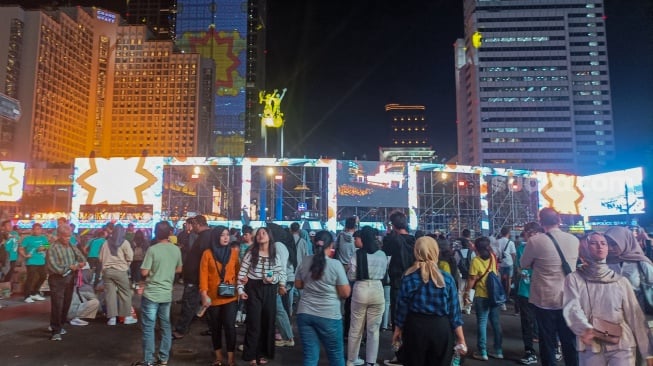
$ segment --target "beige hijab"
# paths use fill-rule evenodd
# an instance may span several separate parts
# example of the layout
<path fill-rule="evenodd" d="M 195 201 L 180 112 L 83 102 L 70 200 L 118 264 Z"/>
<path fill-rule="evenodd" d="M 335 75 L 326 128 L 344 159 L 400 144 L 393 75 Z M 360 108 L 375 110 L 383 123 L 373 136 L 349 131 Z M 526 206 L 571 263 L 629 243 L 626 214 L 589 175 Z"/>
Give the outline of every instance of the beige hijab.
<path fill-rule="evenodd" d="M 405 271 L 405 275 L 408 275 L 418 270 L 424 283 L 426 283 L 430 280 L 432 280 L 437 288 L 444 288 L 445 286 L 444 278 L 438 267 L 439 248 L 436 240 L 428 236 L 423 236 L 416 240 L 414 248 L 414 255 L 416 260 L 412 266 Z"/>

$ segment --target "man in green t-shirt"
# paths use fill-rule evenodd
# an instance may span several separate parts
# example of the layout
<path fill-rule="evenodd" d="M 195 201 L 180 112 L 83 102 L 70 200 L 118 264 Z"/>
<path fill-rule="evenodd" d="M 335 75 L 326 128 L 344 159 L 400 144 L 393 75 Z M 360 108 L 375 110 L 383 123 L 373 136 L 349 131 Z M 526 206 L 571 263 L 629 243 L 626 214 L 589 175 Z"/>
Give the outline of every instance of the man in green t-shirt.
<path fill-rule="evenodd" d="M 157 360 L 162 364 L 167 364 L 172 342 L 172 333 L 170 319 L 170 311 L 175 273 L 181 273 L 182 269 L 181 250 L 168 239 L 173 233 L 173 227 L 166 221 L 161 221 L 155 227 L 155 245 L 150 246 L 141 265 L 141 274 L 147 281 L 141 301 L 141 315 L 143 335 L 143 361 L 138 363 L 146 366 L 155 364 L 155 325 L 158 317 L 162 335 Z"/>
<path fill-rule="evenodd" d="M 7 237 L 6 241 L 4 242 L 4 246 L 7 253 L 10 265 L 9 269 L 2 280 L 2 282 L 10 281 L 13 274 L 18 256 L 18 248 L 20 244 L 20 237 L 18 233 L 12 228 L 12 224 L 10 220 L 4 220 L 0 225 L 0 232 L 4 233 Z"/>
<path fill-rule="evenodd" d="M 25 260 L 26 268 L 26 280 L 24 284 L 25 302 L 30 303 L 37 301 L 42 301 L 46 299 L 39 292 L 40 288 L 47 277 L 46 266 L 46 253 L 49 246 L 48 237 L 42 233 L 42 224 L 35 223 L 32 228 L 32 234 L 23 238 L 19 251 L 20 255 L 27 259 Z"/>

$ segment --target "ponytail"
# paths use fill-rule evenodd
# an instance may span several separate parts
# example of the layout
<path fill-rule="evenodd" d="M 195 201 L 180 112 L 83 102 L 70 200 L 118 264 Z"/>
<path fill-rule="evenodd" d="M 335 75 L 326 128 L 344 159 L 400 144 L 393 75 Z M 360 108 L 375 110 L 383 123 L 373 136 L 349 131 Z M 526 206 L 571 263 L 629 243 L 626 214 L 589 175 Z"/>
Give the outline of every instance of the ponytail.
<path fill-rule="evenodd" d="M 325 270 L 326 264 L 326 258 L 325 249 L 331 247 L 333 243 L 333 238 L 328 231 L 323 230 L 317 233 L 315 237 L 315 241 L 318 246 L 319 250 L 313 256 L 312 262 L 310 267 L 311 277 L 314 280 L 319 280 L 323 275 Z M 321 240 L 322 244 L 318 245 Z"/>

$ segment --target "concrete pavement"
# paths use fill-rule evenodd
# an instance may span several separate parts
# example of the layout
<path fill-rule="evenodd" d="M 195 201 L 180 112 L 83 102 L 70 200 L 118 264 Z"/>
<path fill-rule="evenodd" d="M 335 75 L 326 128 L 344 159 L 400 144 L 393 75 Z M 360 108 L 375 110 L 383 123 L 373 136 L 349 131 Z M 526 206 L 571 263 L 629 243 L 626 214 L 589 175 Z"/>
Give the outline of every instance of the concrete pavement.
<path fill-rule="evenodd" d="M 97 365 L 126 366 L 142 358 L 140 325 L 127 325 L 107 326 L 104 319 L 98 319 L 83 327 L 69 325 L 65 327 L 67 333 L 61 342 L 50 341 L 47 328 L 49 323 L 49 300 L 28 304 L 22 302 L 22 296 L 0 301 L 6 307 L 0 310 L 0 366 L 66 366 Z M 201 331 L 207 329 L 203 320 L 195 320 L 188 335 L 182 339 L 173 342 L 173 354 L 169 365 L 210 365 L 213 359 L 210 337 L 200 335 Z M 507 312 L 502 312 L 503 344 L 505 360 L 480 361 L 467 359 L 464 365 L 504 365 L 517 364 L 517 360 L 523 355 L 519 317 L 513 315 L 510 306 Z M 296 337 L 296 346 L 277 348 L 275 360 L 270 360 L 269 366 L 302 365 L 302 354 L 300 342 Z M 464 315 L 466 339 L 471 353 L 475 350 L 476 340 L 475 332 L 476 328 L 475 315 Z M 379 362 L 392 357 L 391 345 L 391 331 L 381 332 Z M 181 286 L 176 286 L 175 290 L 176 300 L 181 297 Z M 319 365 L 329 365 L 323 352 Z M 237 352 L 237 365 L 246 365 L 240 358 L 242 353 Z M 179 313 L 179 305 L 173 304 L 173 317 Z M 244 328 L 238 328 L 238 338 L 241 343 Z M 136 308 L 141 300 L 134 294 L 134 301 Z M 489 344 L 492 345 L 492 336 L 489 330 Z M 360 354 L 364 355 L 364 347 Z"/>

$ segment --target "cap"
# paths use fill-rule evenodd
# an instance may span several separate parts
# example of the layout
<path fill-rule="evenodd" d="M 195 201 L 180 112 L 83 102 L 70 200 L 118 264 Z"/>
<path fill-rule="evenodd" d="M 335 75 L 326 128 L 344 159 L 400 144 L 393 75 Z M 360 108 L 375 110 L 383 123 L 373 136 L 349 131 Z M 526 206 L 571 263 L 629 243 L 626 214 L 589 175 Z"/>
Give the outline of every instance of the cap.
<path fill-rule="evenodd" d="M 314 231 L 310 231 L 309 234 L 309 236 L 314 237 L 316 234 L 316 232 Z"/>

